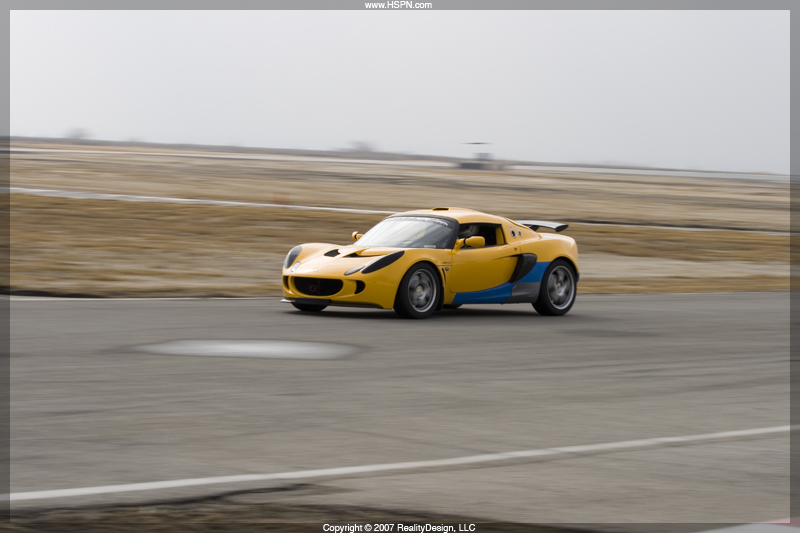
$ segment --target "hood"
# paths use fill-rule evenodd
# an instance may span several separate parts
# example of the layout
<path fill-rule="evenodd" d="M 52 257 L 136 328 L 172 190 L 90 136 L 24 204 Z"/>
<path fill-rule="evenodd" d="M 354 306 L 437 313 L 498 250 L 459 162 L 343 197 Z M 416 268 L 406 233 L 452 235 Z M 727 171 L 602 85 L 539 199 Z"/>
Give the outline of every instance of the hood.
<path fill-rule="evenodd" d="M 401 250 L 406 250 L 402 248 L 380 247 L 372 247 L 368 248 L 364 247 L 360 247 L 356 244 L 354 245 L 345 246 L 339 248 L 339 257 L 347 256 L 370 257 L 374 257 L 381 256 Z"/>
<path fill-rule="evenodd" d="M 303 259 L 297 270 L 291 274 L 296 275 L 339 276 L 351 268 L 369 264 L 382 256 L 405 249 L 397 248 L 367 248 L 353 245 L 338 247 L 332 246 Z M 334 251 L 338 251 L 338 255 L 328 255 Z"/>

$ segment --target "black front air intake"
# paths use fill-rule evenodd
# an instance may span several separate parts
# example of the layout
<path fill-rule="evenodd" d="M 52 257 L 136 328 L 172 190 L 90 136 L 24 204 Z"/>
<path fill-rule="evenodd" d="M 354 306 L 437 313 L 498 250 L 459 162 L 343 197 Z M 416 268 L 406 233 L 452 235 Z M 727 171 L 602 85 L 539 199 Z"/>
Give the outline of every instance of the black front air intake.
<path fill-rule="evenodd" d="M 333 279 L 309 278 L 305 277 L 295 277 L 294 282 L 295 288 L 302 293 L 311 296 L 330 296 L 342 291 L 343 283 L 341 280 Z"/>

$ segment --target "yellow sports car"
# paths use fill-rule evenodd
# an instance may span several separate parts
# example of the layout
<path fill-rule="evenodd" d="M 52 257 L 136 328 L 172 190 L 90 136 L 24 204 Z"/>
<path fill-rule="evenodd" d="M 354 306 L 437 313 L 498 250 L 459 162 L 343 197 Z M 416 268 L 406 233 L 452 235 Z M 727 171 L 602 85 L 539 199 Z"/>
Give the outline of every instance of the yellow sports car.
<path fill-rule="evenodd" d="M 464 304 L 505 303 L 531 303 L 538 313 L 545 315 L 565 315 L 575 302 L 579 274 L 576 242 L 568 236 L 537 232 L 543 226 L 561 233 L 568 225 L 539 221 L 516 221 L 468 209 L 439 207 L 430 210 L 410 211 L 389 216 L 364 234 L 353 232 L 354 244 L 343 246 L 321 243 L 304 244 L 293 248 L 285 259 L 282 279 L 284 300 L 303 312 L 318 312 L 330 305 L 394 309 L 398 315 L 408 318 L 425 318 L 441 308 L 456 308 Z"/>

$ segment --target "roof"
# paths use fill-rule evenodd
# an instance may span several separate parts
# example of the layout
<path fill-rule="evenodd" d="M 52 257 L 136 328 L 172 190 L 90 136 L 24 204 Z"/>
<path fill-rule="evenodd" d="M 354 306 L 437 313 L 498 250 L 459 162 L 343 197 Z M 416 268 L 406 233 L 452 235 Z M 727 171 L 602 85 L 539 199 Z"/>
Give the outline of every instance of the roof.
<path fill-rule="evenodd" d="M 392 216 L 414 215 L 421 216 L 443 216 L 457 220 L 460 224 L 465 223 L 475 223 L 482 222 L 496 224 L 508 224 L 509 220 L 505 218 L 470 209 L 457 207 L 436 207 L 436 208 L 425 210 L 417 210 L 398 213 Z"/>

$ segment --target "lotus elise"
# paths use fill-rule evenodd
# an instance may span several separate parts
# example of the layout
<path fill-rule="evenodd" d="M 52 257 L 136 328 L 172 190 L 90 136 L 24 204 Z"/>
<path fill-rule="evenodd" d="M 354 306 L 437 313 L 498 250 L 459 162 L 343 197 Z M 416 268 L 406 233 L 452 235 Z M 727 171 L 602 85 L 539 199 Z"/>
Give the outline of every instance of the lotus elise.
<path fill-rule="evenodd" d="M 430 210 L 409 211 L 389 216 L 365 233 L 352 232 L 353 244 L 343 246 L 323 243 L 302 244 L 291 249 L 284 262 L 282 280 L 284 300 L 303 312 L 318 312 L 329 306 L 368 307 L 393 310 L 404 318 L 425 318 L 443 308 L 453 309 L 465 304 L 495 304 L 529 303 L 540 315 L 565 315 L 574 305 L 579 274 L 576 240 L 560 234 L 568 225 L 542 221 L 517 221 L 464 208 L 437 207 Z M 556 232 L 538 232 L 543 226 Z"/>

